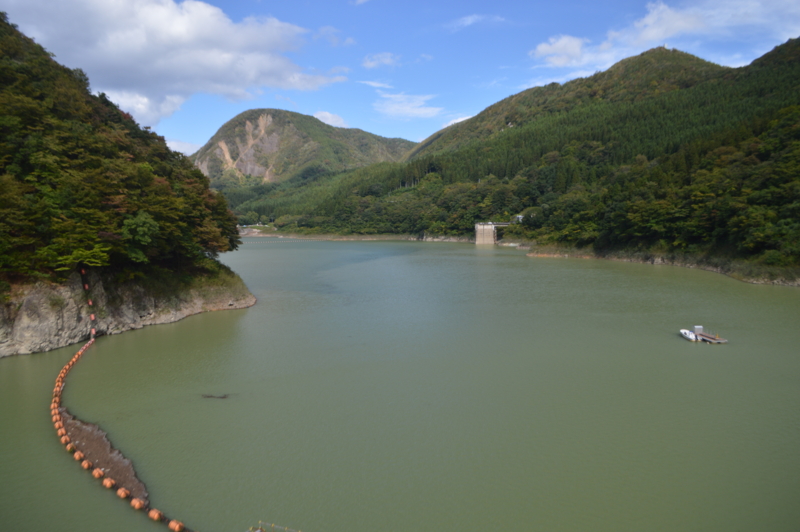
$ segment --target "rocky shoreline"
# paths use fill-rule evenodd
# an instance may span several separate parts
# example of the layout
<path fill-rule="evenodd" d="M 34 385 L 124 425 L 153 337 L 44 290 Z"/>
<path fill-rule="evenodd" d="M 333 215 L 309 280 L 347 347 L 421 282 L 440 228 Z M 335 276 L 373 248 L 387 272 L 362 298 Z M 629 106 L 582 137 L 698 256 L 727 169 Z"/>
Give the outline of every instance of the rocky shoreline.
<path fill-rule="evenodd" d="M 85 341 L 91 336 L 91 312 L 96 312 L 94 325 L 97 335 L 116 334 L 148 325 L 171 323 L 192 315 L 208 311 L 247 308 L 257 301 L 238 276 L 227 269 L 211 276 L 195 278 L 185 286 L 170 286 L 166 283 L 146 283 L 140 279 L 119 283 L 95 270 L 88 270 L 90 290 L 84 290 L 79 273 L 73 273 L 64 284 L 42 282 L 13 287 L 9 301 L 0 305 L 0 357 L 46 351 Z M 93 307 L 86 306 L 87 299 L 93 299 Z"/>

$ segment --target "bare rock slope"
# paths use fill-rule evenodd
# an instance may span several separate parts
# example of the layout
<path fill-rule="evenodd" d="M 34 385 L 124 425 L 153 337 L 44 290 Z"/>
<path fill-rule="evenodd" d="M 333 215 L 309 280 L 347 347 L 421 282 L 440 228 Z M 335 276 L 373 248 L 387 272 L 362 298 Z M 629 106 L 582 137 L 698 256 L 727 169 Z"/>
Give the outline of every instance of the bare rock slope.
<path fill-rule="evenodd" d="M 276 109 L 255 109 L 241 113 L 222 126 L 217 132 L 192 158 L 196 165 L 211 181 L 212 186 L 218 189 L 282 181 L 297 176 L 308 178 L 330 172 L 337 172 L 380 162 L 400 160 L 415 144 L 402 138 L 390 139 L 371 134 L 358 129 L 332 127 L 311 116 Z"/>
<path fill-rule="evenodd" d="M 147 325 L 175 322 L 185 317 L 207 311 L 246 308 L 257 302 L 239 277 L 230 272 L 223 272 L 216 276 L 196 278 L 187 286 L 175 286 L 168 283 L 145 283 L 140 280 L 118 283 L 93 271 L 89 271 L 90 291 L 84 291 L 79 275 L 75 272 L 64 285 L 43 282 L 15 287 L 8 302 L 0 306 L 0 357 L 45 351 L 84 341 L 89 338 L 91 327 L 90 313 L 95 312 L 97 335 L 115 334 Z M 92 300 L 92 307 L 87 306 L 87 298 Z"/>

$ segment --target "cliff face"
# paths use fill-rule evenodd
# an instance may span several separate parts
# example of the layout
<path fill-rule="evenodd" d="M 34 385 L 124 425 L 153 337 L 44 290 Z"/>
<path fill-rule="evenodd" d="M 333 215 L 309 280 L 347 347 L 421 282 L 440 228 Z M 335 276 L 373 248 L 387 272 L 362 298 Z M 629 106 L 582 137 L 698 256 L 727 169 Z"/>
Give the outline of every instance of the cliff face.
<path fill-rule="evenodd" d="M 119 283 L 94 271 L 88 271 L 90 291 L 84 291 L 79 274 L 73 274 L 64 285 L 41 283 L 15 287 L 8 302 L 0 306 L 0 357 L 45 351 L 87 340 L 90 335 L 91 326 L 90 313 L 95 312 L 97 335 L 115 334 L 149 325 L 174 322 L 191 315 L 213 310 L 236 309 L 252 306 L 257 301 L 237 275 L 226 271 L 214 276 L 197 278 L 185 285 L 177 287 L 166 282 L 144 282 L 140 280 Z M 87 299 L 92 299 L 93 307 L 87 305 Z"/>
<path fill-rule="evenodd" d="M 241 113 L 222 126 L 217 132 L 192 158 L 196 165 L 210 180 L 212 187 L 220 189 L 282 181 L 297 176 L 307 179 L 326 173 L 362 167 L 374 163 L 399 160 L 415 143 L 402 139 L 388 139 L 356 129 L 336 128 L 323 123 L 314 117 L 277 109 L 255 109 Z"/>

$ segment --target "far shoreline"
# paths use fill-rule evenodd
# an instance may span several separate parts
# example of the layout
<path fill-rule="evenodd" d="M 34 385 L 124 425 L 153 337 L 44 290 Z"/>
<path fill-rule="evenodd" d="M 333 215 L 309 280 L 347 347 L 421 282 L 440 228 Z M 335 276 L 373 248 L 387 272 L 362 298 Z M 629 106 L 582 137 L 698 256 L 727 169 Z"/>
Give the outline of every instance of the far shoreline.
<path fill-rule="evenodd" d="M 657 265 L 666 265 L 714 272 L 751 284 L 800 287 L 800 268 L 772 267 L 739 260 L 707 256 L 697 256 L 650 252 L 616 252 L 600 254 L 589 250 L 570 247 L 548 246 L 539 246 L 532 242 L 523 241 L 501 240 L 494 245 L 505 247 L 512 247 L 529 252 L 525 256 L 533 258 L 559 258 L 594 259 Z M 248 238 L 283 238 L 303 240 L 332 241 L 405 241 L 475 243 L 475 237 L 466 237 L 435 235 L 384 234 L 362 235 L 282 233 L 277 231 L 268 233 L 251 227 L 240 229 L 240 236 Z"/>

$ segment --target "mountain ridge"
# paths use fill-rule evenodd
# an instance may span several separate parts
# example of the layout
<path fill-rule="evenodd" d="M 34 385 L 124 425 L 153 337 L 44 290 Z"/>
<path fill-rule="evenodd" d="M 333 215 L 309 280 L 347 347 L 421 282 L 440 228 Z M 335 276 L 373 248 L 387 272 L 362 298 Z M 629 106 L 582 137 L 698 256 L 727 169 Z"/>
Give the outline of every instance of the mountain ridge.
<path fill-rule="evenodd" d="M 246 110 L 222 125 L 207 143 L 191 157 L 197 167 L 208 177 L 215 188 L 224 189 L 233 186 L 273 183 L 296 177 L 307 179 L 331 172 L 338 172 L 379 162 L 399 160 L 415 143 L 401 139 L 389 139 L 353 128 L 337 128 L 324 123 L 314 117 L 289 111 L 265 108 Z"/>
<path fill-rule="evenodd" d="M 606 70 L 585 78 L 579 78 L 561 84 L 554 82 L 544 86 L 533 87 L 510 96 L 488 107 L 473 117 L 438 131 L 420 143 L 407 153 L 405 160 L 411 160 L 425 155 L 454 150 L 476 140 L 484 140 L 500 133 L 508 127 L 520 127 L 544 115 L 568 111 L 582 104 L 594 101 L 618 101 L 633 95 L 635 100 L 689 87 L 732 69 L 714 64 L 680 50 L 657 47 L 617 62 Z"/>

